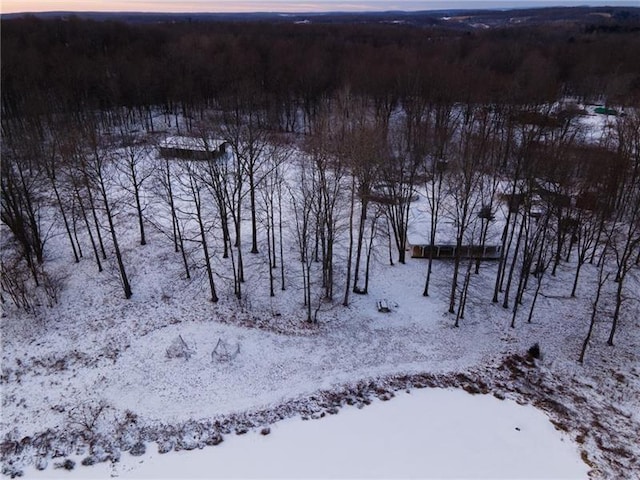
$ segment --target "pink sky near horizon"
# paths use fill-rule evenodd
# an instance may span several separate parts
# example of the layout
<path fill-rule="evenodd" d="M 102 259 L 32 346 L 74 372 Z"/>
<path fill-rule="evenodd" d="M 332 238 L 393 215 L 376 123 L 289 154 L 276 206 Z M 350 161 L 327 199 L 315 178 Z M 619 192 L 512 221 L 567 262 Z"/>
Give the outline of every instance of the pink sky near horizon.
<path fill-rule="evenodd" d="M 60 11 L 146 12 L 257 12 L 261 11 L 298 12 L 345 11 L 416 10 L 467 8 L 514 8 L 534 6 L 573 5 L 633 5 L 635 1 L 625 0 L 601 1 L 593 0 L 457 0 L 315 0 L 195 0 L 178 1 L 174 0 L 115 0 L 111 1 L 99 0 L 1 0 L 0 5 L 0 13 Z"/>
<path fill-rule="evenodd" d="M 246 12 L 269 11 L 304 12 L 322 11 L 327 9 L 336 10 L 371 10 L 372 5 L 380 4 L 381 8 L 388 9 L 386 5 L 394 6 L 394 2 L 382 2 L 378 1 L 370 2 L 343 2 L 334 0 L 326 1 L 311 1 L 307 0 L 295 1 L 278 0 L 272 1 L 248 0 L 188 0 L 184 1 L 160 0 L 116 0 L 112 1 L 96 0 L 74 0 L 70 1 L 50 0 L 1 0 L 2 13 L 21 12 L 67 11 L 105 11 L 118 12 L 122 11 L 141 12 L 169 12 L 173 13 L 188 12 Z M 403 4 L 424 4 L 428 2 L 410 2 L 404 1 Z"/>

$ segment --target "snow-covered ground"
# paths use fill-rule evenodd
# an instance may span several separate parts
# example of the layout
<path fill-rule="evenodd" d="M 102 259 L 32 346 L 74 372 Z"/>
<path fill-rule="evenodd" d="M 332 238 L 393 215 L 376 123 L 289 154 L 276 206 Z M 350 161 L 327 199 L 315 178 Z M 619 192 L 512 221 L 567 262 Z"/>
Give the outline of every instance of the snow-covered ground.
<path fill-rule="evenodd" d="M 79 454 L 84 458 L 93 452 L 86 441 L 63 442 L 47 437 L 46 432 L 117 438 L 116 444 L 124 448 L 155 439 L 145 431 L 169 428 L 178 437 L 196 421 L 196 430 L 227 420 L 242 423 L 245 412 L 268 411 L 293 400 L 302 405 L 318 391 L 340 391 L 342 386 L 398 374 L 483 372 L 479 378 L 491 378 L 501 358 L 513 353 L 524 353 L 535 341 L 540 343 L 544 358 L 538 364 L 559 389 L 547 396 L 568 407 L 576 422 L 565 427 L 603 478 L 620 472 L 619 468 L 637 467 L 638 445 L 633 443 L 640 421 L 639 317 L 636 305 L 623 319 L 615 348 L 604 345 L 609 324 L 605 316 L 599 324 L 583 367 L 575 362 L 587 328 L 593 275 L 586 273 L 577 299 L 569 298 L 571 270 L 562 268 L 557 278 L 550 277 L 533 322 L 509 327 L 511 312 L 489 302 L 495 265 L 485 265 L 473 280 L 472 304 L 459 329 L 452 328 L 454 318 L 446 313 L 451 263 L 436 263 L 431 297 L 421 297 L 426 261 L 410 258 L 407 264 L 390 266 L 381 260 L 376 262 L 369 296 L 353 296 L 350 307 L 334 306 L 321 314 L 318 327 L 305 326 L 299 289 L 292 287 L 269 301 L 264 280 L 251 283 L 252 308 L 241 314 L 229 294 L 214 306 L 195 281 L 189 284 L 177 278 L 178 261 L 169 262 L 172 253 L 153 246 L 161 237 L 153 237 L 145 248 L 129 246 L 143 255 L 133 276 L 134 296 L 130 301 L 121 300 L 117 283 L 95 274 L 89 259 L 69 268 L 82 269 L 84 276 L 73 276 L 61 302 L 42 320 L 10 314 L 3 319 L 2 429 L 5 434 L 5 449 L 11 451 L 8 440 L 41 439 L 45 446 L 28 446 L 7 457 L 17 467 L 34 462 L 41 467 L 59 462 L 46 456 Z M 227 362 L 211 357 L 219 339 L 241 347 L 237 357 Z M 181 336 L 191 353 L 189 358 L 169 358 L 167 352 Z M 618 466 L 604 459 L 602 448 L 623 449 L 620 454 L 606 454 L 622 461 Z M 387 298 L 393 310 L 387 314 L 376 311 L 375 300 Z M 489 389 L 511 398 L 509 380 Z M 299 414 L 299 407 L 273 416 L 273 420 Z M 535 377 L 531 384 L 547 393 L 545 382 Z M 513 396 L 520 401 L 535 401 L 525 395 Z M 162 255 L 163 262 L 150 261 L 149 256 Z M 164 451 L 181 442 L 166 441 Z M 538 405 L 550 411 L 555 409 L 542 402 Z"/>
<path fill-rule="evenodd" d="M 11 475 L 29 468 L 46 468 L 42 475 L 59 473 L 52 467 L 70 457 L 87 463 L 121 459 L 122 465 L 77 466 L 77 476 L 101 475 L 114 469 L 121 475 L 145 476 L 187 462 L 207 462 L 226 454 L 224 464 L 257 448 L 265 458 L 290 441 L 301 447 L 319 437 L 349 430 L 352 421 L 373 429 L 384 426 L 386 415 L 419 427 L 402 442 L 423 434 L 427 443 L 473 433 L 458 431 L 467 423 L 495 419 L 492 440 L 477 440 L 478 452 L 506 449 L 505 442 L 533 442 L 519 445 L 525 457 L 503 456 L 523 467 L 531 460 L 539 470 L 513 470 L 513 476 L 584 476 L 586 466 L 597 479 L 640 476 L 640 304 L 630 298 L 625 304 L 614 348 L 605 345 L 613 306 L 613 281 L 608 286 L 584 365 L 576 363 L 588 325 L 597 266 L 586 264 L 576 299 L 570 296 L 575 260 L 561 264 L 556 278 L 547 275 L 532 323 L 524 323 L 531 298 L 527 292 L 515 329 L 510 328 L 511 311 L 491 302 L 496 265 L 487 262 L 471 280 L 469 305 L 458 329 L 447 312 L 452 266 L 448 261 L 435 262 L 431 297 L 422 297 L 427 260 L 409 258 L 406 264 L 390 265 L 384 241 L 375 251 L 369 295 L 352 295 L 349 307 L 343 307 L 344 239 L 336 256 L 336 302 L 321 304 L 318 326 L 305 324 L 298 260 L 290 224 L 286 249 L 287 289 L 269 297 L 265 238 L 261 238 L 261 254 L 245 254 L 246 278 L 243 303 L 234 300 L 229 259 L 221 259 L 219 242 L 212 245 L 220 302 L 210 303 L 204 273 L 194 268 L 194 279 L 184 280 L 180 256 L 164 233 L 149 226 L 147 245 L 139 246 L 133 210 L 121 205 L 116 223 L 134 296 L 124 301 L 113 258 L 99 275 L 87 244 L 84 259 L 74 265 L 64 235 L 53 236 L 47 245 L 47 266 L 64 284 L 59 303 L 34 317 L 7 308 L 0 323 L 2 338 L 2 436 L 3 473 Z M 550 433 L 549 423 L 531 408 L 522 409 L 487 397 L 437 392 L 416 393 L 415 386 L 453 386 L 532 404 L 543 410 L 563 434 Z M 488 463 L 478 463 L 477 471 L 453 470 L 465 462 L 453 460 L 430 471 L 436 476 L 477 476 Z M 330 417 L 317 422 L 286 421 L 272 425 L 272 434 L 263 438 L 256 433 L 236 438 L 234 434 L 300 415 L 306 418 Z M 240 351 L 232 360 L 222 360 L 212 353 L 220 339 Z M 534 364 L 514 362 L 537 342 L 544 357 Z M 559 444 L 567 448 L 556 464 L 546 451 L 525 449 Z M 155 451 L 188 450 L 220 443 L 194 455 L 170 454 L 159 458 Z M 636 268 L 627 279 L 629 292 L 640 289 L 640 275 Z M 413 392 L 380 405 L 375 399 L 408 389 Z M 422 422 L 445 421 L 434 438 Z M 379 299 L 386 299 L 392 311 L 380 314 L 375 307 Z M 413 474 L 400 468 L 380 471 L 391 477 Z M 271 476 L 297 476 L 308 471 L 274 471 Z M 329 476 L 350 476 L 354 471 L 321 471 Z M 364 410 L 346 409 L 332 419 L 338 408 L 355 403 Z M 322 446 L 327 465 L 333 462 L 327 445 Z M 149 199 L 148 216 L 160 209 Z M 148 456 L 131 458 L 124 451 L 132 450 Z M 200 250 L 192 248 L 192 259 L 196 264 Z M 573 465 L 576 456 L 587 463 Z"/>

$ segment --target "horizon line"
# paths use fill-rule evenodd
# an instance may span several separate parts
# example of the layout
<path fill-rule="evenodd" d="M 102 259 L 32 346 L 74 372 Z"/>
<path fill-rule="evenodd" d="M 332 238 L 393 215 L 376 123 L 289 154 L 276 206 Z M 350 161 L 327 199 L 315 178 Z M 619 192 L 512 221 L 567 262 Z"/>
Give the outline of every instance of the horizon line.
<path fill-rule="evenodd" d="M 98 2 L 98 8 L 89 8 L 97 5 L 84 5 L 88 7 L 61 9 L 39 8 L 32 5 L 23 10 L 26 2 L 0 1 L 0 15 L 30 15 L 79 14 L 152 14 L 161 15 L 190 14 L 194 15 L 203 14 L 236 14 L 279 14 L 300 15 L 338 13 L 342 14 L 373 13 L 412 13 L 446 11 L 498 11 L 558 8 L 613 8 L 617 7 L 640 8 L 640 4 L 635 0 L 531 0 L 524 1 L 504 0 L 468 0 L 450 1 L 434 0 L 414 3 L 402 0 L 385 5 L 381 0 L 370 0 L 357 4 L 343 3 L 339 1 L 313 2 L 304 0 L 295 2 L 283 0 L 274 2 L 257 2 L 252 0 L 217 4 L 215 9 L 207 8 L 203 1 L 156 5 L 157 9 L 148 8 L 151 2 L 143 1 L 144 6 L 133 2 L 128 3 L 116 2 Z M 113 5 L 114 9 L 108 9 L 108 5 Z M 189 5 L 194 8 L 186 9 Z"/>
<path fill-rule="evenodd" d="M 224 11 L 177 11 L 165 10 L 161 11 L 143 10 L 53 10 L 31 11 L 12 11 L 8 12 L 0 11 L 0 16 L 7 15 L 20 15 L 93 14 L 116 15 L 251 15 L 270 14 L 289 15 L 293 16 L 300 15 L 352 14 L 353 15 L 379 13 L 404 13 L 411 14 L 462 11 L 500 11 L 523 10 L 537 10 L 557 8 L 613 8 L 618 7 L 631 8 L 640 10 L 640 5 L 635 5 L 633 1 L 628 3 L 616 4 L 589 5 L 585 4 L 573 5 L 534 6 L 486 7 L 464 7 L 423 9 L 409 10 L 405 9 L 339 10 L 288 11 L 284 10 Z"/>

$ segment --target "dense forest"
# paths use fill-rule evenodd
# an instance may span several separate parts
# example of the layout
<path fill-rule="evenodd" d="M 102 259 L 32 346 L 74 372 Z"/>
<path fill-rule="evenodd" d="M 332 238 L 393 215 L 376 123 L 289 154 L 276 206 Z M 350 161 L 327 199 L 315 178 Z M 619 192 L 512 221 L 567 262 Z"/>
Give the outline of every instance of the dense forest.
<path fill-rule="evenodd" d="M 144 25 L 74 19 L 44 20 L 28 17 L 2 21 L 2 109 L 5 119 L 56 113 L 106 110 L 114 108 L 143 109 L 161 107 L 190 116 L 231 96 L 251 97 L 280 117 L 287 109 L 300 108 L 311 114 L 322 101 L 345 89 L 378 102 L 393 102 L 406 95 L 418 95 L 429 101 L 524 104 L 556 101 L 559 97 L 569 95 L 585 99 L 605 98 L 609 103 L 632 104 L 640 97 L 640 67 L 636 61 L 640 42 L 639 26 L 627 21 L 622 28 L 579 26 L 533 26 L 464 31 L 433 27 L 419 28 L 402 25 L 370 24 L 274 24 L 257 22 L 152 24 Z"/>
<path fill-rule="evenodd" d="M 473 262 L 466 264 L 462 246 L 485 247 L 488 229 L 506 200 L 493 300 L 513 309 L 512 327 L 526 291 L 533 293 L 529 322 L 545 272 L 576 256 L 573 297 L 584 262 L 602 264 L 596 300 L 609 276 L 603 265 L 612 263 L 617 290 L 609 343 L 613 341 L 625 296 L 625 278 L 640 263 L 640 33 L 633 19 L 597 26 L 566 24 L 467 30 L 382 24 L 293 24 L 254 22 L 134 24 L 73 18 L 46 20 L 27 17 L 2 21 L 2 221 L 10 233 L 3 244 L 2 299 L 28 311 L 35 308 L 29 285 L 44 289 L 49 302 L 55 302 L 61 285 L 46 271 L 46 242 L 53 230 L 66 237 L 76 263 L 89 243 L 99 272 L 112 251 L 126 299 L 133 294 L 119 242 L 117 215 L 125 203 L 136 216 L 142 246 L 149 226 L 165 231 L 184 265 L 184 278 L 191 278 L 195 252 L 184 244 L 198 245 L 197 267 L 206 274 L 212 302 L 219 300 L 211 242 L 222 245 L 217 254 L 231 262 L 233 294 L 241 302 L 244 288 L 243 232 L 248 228 L 253 255 L 266 248 L 271 296 L 285 287 L 283 215 L 293 220 L 308 322 L 317 321 L 315 284 L 329 303 L 337 296 L 348 306 L 350 293 L 367 294 L 370 258 L 384 224 L 390 251 L 394 244 L 400 264 L 405 262 L 411 205 L 418 190 L 428 199 L 430 247 L 435 247 L 436 233 L 445 215 L 454 226 L 454 259 L 449 305 L 457 327 L 464 314 Z M 207 154 L 205 162 L 153 161 L 152 148 L 167 131 L 199 140 Z M 601 113 L 613 119 L 596 136 L 583 121 L 589 101 L 601 104 Z M 223 139 L 231 159 L 221 163 L 212 138 Z M 292 150 L 298 151 L 295 178 L 285 178 L 284 165 L 292 162 Z M 150 192 L 165 211 L 154 215 L 148 205 Z M 431 248 L 423 295 L 428 296 L 433 253 Z M 334 269 L 339 254 L 341 270 Z"/>

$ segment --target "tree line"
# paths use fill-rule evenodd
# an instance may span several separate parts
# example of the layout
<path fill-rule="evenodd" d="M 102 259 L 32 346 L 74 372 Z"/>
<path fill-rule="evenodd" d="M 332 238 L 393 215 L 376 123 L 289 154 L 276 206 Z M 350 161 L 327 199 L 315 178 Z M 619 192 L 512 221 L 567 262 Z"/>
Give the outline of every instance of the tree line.
<path fill-rule="evenodd" d="M 374 99 L 381 109 L 418 85 L 421 95 L 434 99 L 483 103 L 521 103 L 553 101 L 560 95 L 572 95 L 589 100 L 603 97 L 614 103 L 636 102 L 640 91 L 640 68 L 635 58 L 640 46 L 640 32 L 630 28 L 620 32 L 577 26 L 546 26 L 496 29 L 461 32 L 445 28 L 376 24 L 348 25 L 243 23 L 225 22 L 142 25 L 84 20 L 76 18 L 49 20 L 28 17 L 2 21 L 2 115 L 18 118 L 29 112 L 35 115 L 124 107 L 142 116 L 152 106 L 163 106 L 167 111 L 193 117 L 230 95 L 257 94 L 284 131 L 299 128 L 296 110 L 312 116 L 323 98 L 331 97 L 344 88 Z"/>

